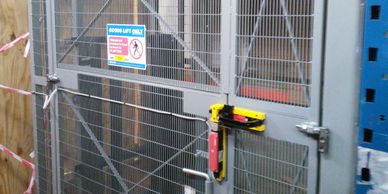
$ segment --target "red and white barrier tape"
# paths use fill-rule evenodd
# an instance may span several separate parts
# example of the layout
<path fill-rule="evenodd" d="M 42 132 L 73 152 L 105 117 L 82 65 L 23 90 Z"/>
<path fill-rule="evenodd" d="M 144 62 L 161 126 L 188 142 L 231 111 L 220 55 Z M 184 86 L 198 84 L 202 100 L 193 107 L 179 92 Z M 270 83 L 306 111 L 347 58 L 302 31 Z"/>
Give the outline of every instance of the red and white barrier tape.
<path fill-rule="evenodd" d="M 29 39 L 27 42 L 23 56 L 25 58 L 27 58 L 30 50 L 31 44 Z"/>
<path fill-rule="evenodd" d="M 8 50 L 13 47 L 19 42 L 23 40 L 25 40 L 29 38 L 30 33 L 28 33 L 30 32 L 26 33 L 18 37 L 14 40 L 6 44 L 0 48 L 0 53 L 2 53 Z M 30 49 L 30 43 L 28 42 L 25 49 L 23 57 L 24 56 L 26 58 Z"/>
<path fill-rule="evenodd" d="M 13 158 L 25 166 L 26 168 L 31 169 L 32 169 L 32 175 L 30 179 L 29 185 L 27 189 L 24 193 L 25 194 L 32 194 L 32 190 L 35 182 L 35 165 L 19 156 L 6 147 L 1 144 L 0 145 L 0 151 L 4 152 L 7 156 Z M 30 156 L 34 156 L 35 155 L 31 153 Z"/>
<path fill-rule="evenodd" d="M 46 110 L 46 109 L 52 100 L 54 96 L 58 91 L 57 89 L 56 89 L 52 91 L 50 95 L 45 95 L 45 100 L 43 105 L 43 109 Z"/>
<path fill-rule="evenodd" d="M 33 159 L 35 158 L 35 152 L 34 151 L 30 153 L 29 156 L 32 160 Z"/>
<path fill-rule="evenodd" d="M 29 185 L 27 189 L 24 193 L 25 194 L 32 194 L 32 190 L 35 183 L 36 171 L 36 170 L 37 169 L 33 168 L 30 180 Z M 30 156 L 31 159 L 35 159 L 35 152 L 33 152 L 35 151 L 31 152 L 29 156 Z"/>
<path fill-rule="evenodd" d="M 2 89 L 12 93 L 22 94 L 23 95 L 30 96 L 34 93 L 33 92 L 22 90 L 14 88 L 0 84 L 0 89 Z"/>
<path fill-rule="evenodd" d="M 0 151 L 4 152 L 7 156 L 13 158 L 22 164 L 28 169 L 32 169 L 32 173 L 27 190 L 23 193 L 26 194 L 32 194 L 32 190 L 35 182 L 35 176 L 36 174 L 35 165 L 19 156 L 6 147 L 4 145 L 0 144 Z M 6 86 L 0 84 L 0 89 L 2 89 L 12 93 L 15 93 L 28 96 L 32 96 L 34 94 L 42 95 L 45 96 L 45 107 L 47 107 L 54 94 L 52 94 L 49 96 L 45 94 L 36 92 L 32 92 Z M 13 47 L 18 43 L 29 38 L 30 33 L 25 33 L 9 43 L 6 44 L 0 48 L 0 53 L 2 53 L 8 50 Z M 22 57 L 27 58 L 28 54 L 30 50 L 30 41 L 28 40 Z M 31 158 L 34 159 L 35 155 L 33 151 L 30 155 Z"/>
<path fill-rule="evenodd" d="M 22 158 L 13 152 L 12 151 L 1 144 L 0 145 L 0 151 L 4 152 L 6 155 L 15 159 L 24 165 L 26 168 L 33 169 L 35 168 L 34 164 L 33 164 L 30 162 Z"/>
<path fill-rule="evenodd" d="M 44 96 L 45 98 L 43 106 L 43 109 L 46 109 L 52 100 L 54 96 L 57 92 L 58 90 L 56 89 L 49 95 L 42 93 L 31 91 L 27 91 L 11 87 L 0 84 L 0 89 L 2 89 L 8 92 L 24 95 L 28 96 L 32 96 L 34 94 Z"/>
<path fill-rule="evenodd" d="M 36 173 L 35 167 L 32 171 L 32 174 L 30 180 L 29 185 L 27 189 L 23 194 L 32 194 L 32 190 L 35 183 L 35 179 Z"/>

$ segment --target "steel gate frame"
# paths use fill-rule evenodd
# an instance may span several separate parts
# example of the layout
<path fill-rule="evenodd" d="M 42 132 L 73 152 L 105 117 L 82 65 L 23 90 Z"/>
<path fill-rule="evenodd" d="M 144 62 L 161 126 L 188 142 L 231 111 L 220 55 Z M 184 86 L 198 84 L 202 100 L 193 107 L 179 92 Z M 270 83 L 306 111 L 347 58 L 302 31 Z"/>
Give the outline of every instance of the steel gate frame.
<path fill-rule="evenodd" d="M 244 99 L 236 96 L 234 92 L 235 79 L 229 79 L 236 75 L 234 67 L 236 62 L 232 57 L 236 51 L 236 41 L 234 36 L 235 32 L 233 28 L 236 24 L 236 18 L 233 14 L 236 10 L 236 2 L 232 0 L 222 1 L 222 7 L 221 12 L 222 18 L 221 32 L 230 32 L 221 34 L 221 55 L 230 57 L 221 57 L 221 64 L 228 64 L 228 68 L 221 68 L 220 87 L 220 94 L 215 87 L 209 87 L 209 92 L 201 91 L 187 87 L 182 88 L 172 81 L 161 78 L 157 78 L 148 85 L 177 90 L 185 92 L 191 96 L 190 98 L 196 98 L 205 99 L 214 102 L 218 102 L 244 105 L 247 106 L 253 102 L 259 107 L 263 107 L 263 111 L 277 110 L 281 115 L 286 114 L 292 110 L 294 111 L 294 116 L 300 116 L 306 119 L 312 112 L 314 120 L 321 122 L 320 110 L 320 105 L 308 111 L 304 108 L 291 108 L 265 102 L 261 102 Z M 144 80 L 149 77 L 138 75 L 128 78 L 126 73 L 116 72 L 112 75 L 107 75 L 113 72 L 104 72 L 97 70 L 93 70 L 86 68 L 78 68 L 64 64 L 57 64 L 56 45 L 55 36 L 56 38 L 55 25 L 55 2 L 50 1 L 46 1 L 47 8 L 47 21 L 48 25 L 47 29 L 52 29 L 51 33 L 48 33 L 48 56 L 50 65 L 48 69 L 50 74 L 58 73 L 67 77 L 76 78 L 76 71 L 83 74 L 101 76 L 105 78 L 112 78 L 118 80 L 144 84 Z M 53 184 L 54 189 L 57 193 L 61 193 L 60 182 L 61 177 L 60 170 L 59 144 L 58 121 L 58 103 L 58 97 L 55 97 L 54 104 L 51 108 L 51 131 L 56 140 L 52 150 L 52 166 L 57 167 L 53 169 L 53 183 L 60 183 L 58 184 Z M 321 18 L 315 18 L 315 22 L 314 26 L 322 26 L 321 33 L 315 34 L 323 38 L 323 31 L 325 12 L 324 8 L 325 6 L 324 1 L 319 1 L 321 8 Z M 234 155 L 234 137 L 229 137 L 229 161 L 233 161 Z M 77 89 L 76 79 L 71 79 L 67 80 L 61 80 L 63 85 L 70 88 Z M 316 95 L 320 97 L 320 82 L 314 82 L 312 96 Z M 35 76 L 35 83 L 33 87 L 35 90 L 35 84 L 45 86 L 46 82 L 45 78 L 39 76 Z M 233 189 L 233 177 L 228 182 L 228 187 L 216 187 L 216 190 L 223 191 Z M 321 55 L 323 48 L 321 44 L 315 44 L 315 55 Z M 333 8 L 335 4 L 341 3 L 331 3 L 329 7 L 334 11 L 328 12 L 335 15 L 342 12 Z M 321 75 L 320 67 L 314 67 L 318 69 L 312 71 L 319 80 Z M 312 100 L 311 104 L 320 104 L 321 99 L 319 97 Z M 326 84 L 325 91 L 329 87 L 335 88 L 335 84 Z M 316 63 L 321 63 L 321 57 L 315 57 Z M 325 62 L 324 65 L 330 69 L 334 66 Z M 323 124 L 327 123 L 328 127 L 330 123 L 324 116 Z M 323 104 L 333 104 L 334 100 L 330 102 L 326 100 Z M 233 172 L 233 165 L 229 165 L 229 172 Z M 342 188 L 345 190 L 348 185 L 346 182 Z M 346 39 L 357 40 L 357 36 Z M 350 86 L 349 81 L 341 85 Z M 322 75 L 326 77 L 330 75 L 326 72 Z M 324 159 L 324 165 L 326 160 L 330 163 L 331 159 Z M 347 44 L 351 49 L 354 44 Z M 357 27 L 357 20 L 352 19 L 356 25 Z M 349 106 L 345 110 L 354 109 Z M 353 123 L 350 118 L 347 123 Z M 354 78 L 354 76 L 349 75 L 348 78 Z M 333 185 L 336 184 L 332 182 L 327 185 Z M 332 21 L 330 20 L 329 24 L 334 25 Z M 34 128 L 37 127 L 34 119 Z M 197 111 L 203 113 L 204 109 Z M 95 22 L 91 21 L 90 27 Z M 324 170 L 322 170 L 322 175 L 325 175 Z M 104 7 L 99 11 L 101 12 L 105 9 Z M 38 144 L 35 140 L 35 148 Z M 323 169 L 331 169 L 327 166 Z M 108 5 L 111 0 L 107 0 Z M 354 3 L 354 7 L 359 4 Z M 233 21 L 231 26 L 229 21 Z M 53 89 L 58 89 L 56 85 Z M 160 84 L 160 82 L 165 83 L 167 84 Z M 32 30 L 32 22 L 30 24 Z M 324 112 L 326 116 L 328 112 Z M 338 171 L 343 173 L 343 170 Z M 146 1 L 140 0 L 144 3 Z M 341 26 L 335 25 L 339 28 Z M 61 57 L 61 60 L 65 57 Z M 332 150 L 335 153 L 339 153 Z"/>
<path fill-rule="evenodd" d="M 329 154 L 321 158 L 320 175 L 320 191 L 322 194 L 329 193 L 338 193 L 351 194 L 355 192 L 355 186 L 357 147 L 358 109 L 360 85 L 360 71 L 362 60 L 361 54 L 363 31 L 364 0 L 357 1 L 329 1 L 327 4 L 325 46 L 325 56 L 323 77 L 324 81 L 322 103 L 322 124 L 331 129 L 331 136 L 329 150 Z M 340 78 L 340 81 L 332 78 Z"/>
<path fill-rule="evenodd" d="M 51 1 L 46 1 L 46 7 L 50 8 L 46 10 L 47 29 L 54 29 L 47 35 L 48 43 L 48 58 L 50 66 L 48 68 L 50 75 L 60 74 L 72 77 L 72 79 L 66 80 L 61 80 L 62 86 L 66 86 L 70 88 L 77 89 L 78 82 L 76 83 L 77 71 L 85 75 L 92 75 L 102 76 L 100 71 L 93 72 L 86 68 L 83 72 L 65 64 L 57 64 L 56 45 L 55 36 L 56 38 L 55 25 L 55 2 Z M 52 102 L 52 106 L 50 108 L 50 114 L 51 134 L 53 135 L 55 144 L 52 144 L 52 154 L 51 152 L 53 171 L 52 173 L 53 193 L 61 193 L 61 181 L 62 175 L 61 175 L 59 135 L 58 128 L 59 130 L 58 121 L 58 96 L 55 96 Z M 88 133 L 93 140 L 95 145 L 114 173 L 122 188 L 128 192 L 138 186 L 143 187 L 140 185 L 142 181 L 151 176 L 160 169 L 164 167 L 168 163 L 203 136 L 205 133 L 200 134 L 197 138 L 174 155 L 163 164 L 147 175 L 147 176 L 130 188 L 126 187 L 124 183 L 120 179 L 121 177 L 111 162 L 110 159 L 96 140 L 97 140 L 93 133 L 84 120 L 82 116 L 68 97 L 64 94 L 65 99 L 71 106 L 71 108 L 76 115 L 81 121 L 83 127 Z M 79 39 L 81 37 L 87 33 L 88 28 L 92 26 L 94 22 L 98 19 L 101 13 L 108 7 L 111 0 L 107 0 L 103 6 L 93 18 L 91 22 L 87 25 L 88 27 L 78 35 L 76 39 L 65 53 L 59 60 L 60 63 L 71 50 Z M 119 79 L 116 78 L 118 77 L 105 75 L 106 78 L 114 79 L 123 81 L 130 81 L 134 83 L 144 84 L 145 76 L 139 76 L 138 80 L 129 80 L 125 73 L 115 72 L 119 75 Z M 35 79 L 35 84 L 40 85 L 46 85 L 47 83 L 44 77 Z M 155 83 L 147 85 L 170 89 L 176 89 L 179 87 L 171 87 L 164 85 Z M 182 91 L 185 91 L 197 93 L 196 90 L 188 89 Z M 55 84 L 51 91 L 60 89 Z M 194 59 L 199 61 L 201 60 L 193 55 Z M 187 47 L 182 40 L 181 43 L 184 47 Z M 141 0 L 146 6 L 147 1 Z M 198 92 L 199 96 L 203 93 Z M 212 98 L 216 95 L 211 94 Z M 33 75 L 36 75 L 33 69 Z M 147 8 L 151 8 L 149 4 Z M 32 86 L 35 90 L 35 85 Z M 30 10 L 31 8 L 31 1 L 30 3 Z M 153 9 L 152 12 L 156 13 Z M 209 72 L 205 67 L 204 69 Z M 177 35 L 174 36 L 179 38 Z"/>
<path fill-rule="evenodd" d="M 102 72 L 97 70 L 94 72 L 87 68 L 82 72 L 82 68 L 77 67 L 75 68 L 62 63 L 57 66 L 56 43 L 55 39 L 56 35 L 55 30 L 53 32 L 48 34 L 49 46 L 48 53 L 50 64 L 54 64 L 49 69 L 49 73 L 52 74 L 58 73 L 72 77 L 73 72 L 67 72 L 65 69 L 77 71 L 86 75 L 94 75 L 101 76 Z M 57 182 L 61 179 L 60 170 L 60 159 L 58 153 L 60 153 L 58 141 L 59 137 L 58 131 L 55 129 L 58 129 L 58 108 L 51 108 L 51 123 L 52 133 L 55 137 L 57 139 L 56 144 L 52 150 L 52 155 L 54 159 L 52 164 L 58 168 L 53 169 L 53 183 Z M 82 37 L 98 18 L 99 14 L 104 11 L 111 1 L 107 0 L 106 2 L 89 24 L 87 25 L 86 29 L 82 31 L 71 45 L 65 52 L 64 56 L 59 59 L 59 64 L 62 60 L 68 54 L 80 37 Z M 222 50 L 221 53 L 227 56 L 231 56 L 228 58 L 224 58 L 229 61 L 221 64 L 228 64 L 232 67 L 233 62 L 232 53 L 235 53 L 233 43 L 234 41 L 221 41 L 222 43 L 227 44 L 232 43 L 225 47 L 221 46 Z M 56 29 L 50 26 L 55 26 L 55 14 L 53 10 L 55 10 L 55 3 L 50 1 L 45 2 L 49 8 L 47 11 L 49 17 L 47 18 L 49 26 L 48 28 L 49 29 Z M 231 14 L 236 11 L 232 9 L 237 7 L 232 0 L 230 6 L 224 2 L 222 4 L 225 12 L 230 16 L 232 23 L 236 24 L 236 17 Z M 221 77 L 221 80 L 228 80 L 230 75 L 234 76 L 233 68 L 221 68 L 223 77 Z M 227 84 L 222 84 L 221 88 L 226 91 L 223 93 L 228 93 L 232 96 L 235 94 L 231 90 L 233 84 L 228 81 Z M 138 80 L 134 81 L 128 78 L 125 73 L 117 80 L 129 81 L 136 83 L 143 83 L 144 78 L 139 78 Z M 229 137 L 229 149 L 231 149 L 229 156 L 231 162 L 233 157 L 234 137 Z M 219 187 L 219 188 L 230 190 L 233 186 L 233 176 L 229 176 L 231 177 L 228 182 L 229 187 Z M 208 96 L 207 92 L 192 91 L 191 89 L 186 89 L 190 92 L 193 92 L 200 96 Z M 151 84 L 164 88 L 169 88 L 181 90 L 183 89 L 161 84 Z M 68 84 L 66 80 L 61 80 L 63 85 L 74 87 L 73 83 Z M 224 40 L 230 40 L 232 33 L 227 36 L 222 36 Z M 58 107 L 58 99 L 57 96 L 54 100 L 54 107 Z M 220 99 L 227 99 L 222 94 L 216 97 Z M 60 184 L 53 190 L 61 191 Z M 105 77 L 118 79 L 116 77 L 104 75 Z M 82 116 L 76 113 L 79 118 L 83 121 Z M 229 168 L 233 168 L 232 162 L 229 166 Z M 149 8 L 144 0 L 141 1 Z M 225 19 L 223 21 L 227 23 L 229 21 Z M 56 85 L 53 89 L 59 89 Z M 229 29 L 231 33 L 235 30 Z M 154 10 L 150 10 L 151 12 L 156 13 Z M 221 25 L 224 27 L 230 25 Z M 83 122 L 84 127 L 87 125 Z M 107 156 L 103 158 L 107 160 Z M 209 72 L 206 68 L 205 71 Z M 229 171 L 233 173 L 233 170 Z M 180 43 L 184 46 L 184 44 Z"/>

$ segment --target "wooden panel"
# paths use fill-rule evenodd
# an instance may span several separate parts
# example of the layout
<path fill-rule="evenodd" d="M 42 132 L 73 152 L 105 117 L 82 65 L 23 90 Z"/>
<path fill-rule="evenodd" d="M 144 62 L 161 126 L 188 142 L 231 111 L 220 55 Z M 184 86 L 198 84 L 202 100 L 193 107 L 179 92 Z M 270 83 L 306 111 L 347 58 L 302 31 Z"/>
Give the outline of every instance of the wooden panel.
<path fill-rule="evenodd" d="M 0 142 L 26 159 L 33 148 L 33 143 L 31 111 L 31 98 L 15 94 L 11 94 L 0 90 Z M 24 0 L 0 0 L 0 45 L 3 45 L 18 36 L 28 31 L 28 1 Z M 0 83 L 23 89 L 30 89 L 30 73 L 29 60 L 22 57 L 24 50 L 24 43 L 21 43 L 7 52 L 0 54 Z M 20 164 L 0 153 L 0 193 L 5 194 L 23 193 L 27 187 L 31 173 L 32 172 Z"/>

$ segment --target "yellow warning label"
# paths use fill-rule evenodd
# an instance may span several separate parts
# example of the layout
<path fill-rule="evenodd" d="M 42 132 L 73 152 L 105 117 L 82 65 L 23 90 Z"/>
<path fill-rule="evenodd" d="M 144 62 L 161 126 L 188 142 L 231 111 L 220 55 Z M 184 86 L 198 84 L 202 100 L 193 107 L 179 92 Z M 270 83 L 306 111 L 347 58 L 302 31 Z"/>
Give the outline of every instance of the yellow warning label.
<path fill-rule="evenodd" d="M 114 57 L 116 61 L 119 61 L 124 62 L 125 60 L 125 56 L 121 56 L 117 55 Z"/>

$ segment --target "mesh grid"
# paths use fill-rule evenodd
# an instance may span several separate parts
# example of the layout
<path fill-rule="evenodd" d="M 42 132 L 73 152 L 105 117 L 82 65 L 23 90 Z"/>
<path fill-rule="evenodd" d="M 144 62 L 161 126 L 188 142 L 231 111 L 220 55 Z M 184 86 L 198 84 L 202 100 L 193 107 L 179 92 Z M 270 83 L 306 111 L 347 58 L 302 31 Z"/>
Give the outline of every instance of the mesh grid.
<path fill-rule="evenodd" d="M 55 14 L 57 18 L 56 22 L 57 38 L 57 58 L 59 63 L 86 66 L 102 69 L 127 72 L 131 74 L 137 74 L 179 81 L 180 86 L 195 83 L 203 85 L 196 89 L 208 90 L 208 86 L 219 86 L 220 68 L 220 0 L 191 0 L 187 1 L 175 0 L 162 1 L 154 0 L 137 0 L 133 1 L 123 0 L 86 0 L 80 1 L 62 0 L 56 2 Z M 123 24 L 141 24 L 146 26 L 147 32 L 147 70 L 143 71 L 107 66 L 106 35 L 106 27 L 108 23 Z M 162 79 L 155 79 L 162 83 Z"/>
<path fill-rule="evenodd" d="M 203 91 L 220 92 L 220 58 L 230 56 L 221 56 L 220 47 L 221 0 L 133 0 L 55 0 L 55 7 L 55 31 L 56 55 L 58 66 L 65 64 L 77 68 L 100 70 L 102 75 L 122 72 L 129 76 L 145 76 L 142 81 L 192 88 Z M 134 193 L 183 193 L 185 184 L 195 188 L 198 194 L 204 192 L 204 179 L 186 176 L 180 171 L 183 167 L 207 172 L 207 159 L 203 157 L 207 150 L 206 127 L 203 123 L 195 122 L 83 97 L 69 96 L 75 107 L 60 94 L 59 99 L 59 130 L 60 182 L 63 193 L 123 193 L 121 181 Z M 314 4 L 314 0 L 242 0 L 237 2 L 237 12 L 233 14 L 237 21 L 237 34 L 231 34 L 238 39 L 235 57 L 236 85 L 231 86 L 239 97 L 305 107 L 310 106 Z M 236 134 L 234 177 L 234 193 L 307 193 L 308 146 L 290 143 L 242 132 Z M 183 92 L 179 91 L 78 74 L 78 84 L 79 92 L 165 111 L 188 115 L 183 110 Z M 107 23 L 130 24 L 145 24 L 147 29 L 147 71 L 142 71 L 108 66 L 106 59 L 106 27 Z M 47 75 L 47 52 L 46 9 L 44 0 L 32 0 L 33 42 L 34 63 L 36 75 Z M 42 99 L 36 98 L 38 129 L 39 193 L 52 193 L 51 141 L 50 130 L 43 127 Z M 118 173 L 118 177 L 101 154 L 84 125 L 88 126 Z M 80 111 L 82 119 L 74 113 L 74 108 Z"/>
<path fill-rule="evenodd" d="M 234 185 L 234 192 L 237 194 L 257 194 L 278 193 L 307 194 L 308 163 L 308 146 L 278 140 L 246 132 L 238 132 L 236 136 L 235 155 L 234 176 L 235 180 Z"/>
<path fill-rule="evenodd" d="M 31 7 L 32 13 L 31 11 L 32 25 L 32 35 L 33 35 L 32 39 L 33 47 L 32 51 L 33 59 L 33 64 L 35 72 L 35 75 L 40 76 L 48 74 L 48 69 L 47 63 L 48 59 L 47 48 L 47 37 L 46 4 L 46 0 L 31 0 Z"/>
<path fill-rule="evenodd" d="M 242 0 L 238 1 L 237 20 L 237 39 L 238 49 L 236 58 L 237 62 L 236 71 L 236 92 L 238 96 L 249 98 L 300 106 L 310 106 L 311 75 L 312 57 L 313 30 L 314 8 L 314 0 Z"/>
<path fill-rule="evenodd" d="M 188 185 L 196 189 L 198 193 L 204 193 L 204 181 L 200 178 L 188 177 L 182 172 L 182 168 L 190 168 L 205 172 L 207 168 L 207 160 L 196 155 L 199 150 L 207 150 L 207 129 L 206 124 L 193 121 L 187 121 L 167 115 L 162 115 L 119 105 L 83 97 L 71 97 L 90 128 L 107 154 L 120 175 L 122 180 L 133 193 L 183 193 L 184 185 Z M 94 193 L 122 193 L 123 191 L 115 176 L 97 149 L 93 141 L 81 124 L 82 120 L 73 113 L 71 105 L 61 98 L 60 103 L 60 134 L 61 160 L 63 164 L 61 168 L 64 177 L 61 181 L 64 193 L 75 193 L 79 192 Z M 113 99 L 157 109 L 183 114 L 182 93 L 176 91 L 147 86 L 136 86 L 132 84 L 111 80 L 104 80 L 94 77 L 79 75 L 80 92 Z M 140 95 L 142 100 L 136 101 L 136 95 Z"/>
<path fill-rule="evenodd" d="M 38 164 L 37 167 L 38 179 L 37 177 L 39 191 L 37 192 L 44 194 L 48 194 L 53 193 L 52 171 L 54 170 L 52 168 L 51 145 L 53 142 L 51 134 L 51 129 L 49 124 L 50 120 L 50 116 L 48 112 L 42 109 L 44 100 L 43 96 L 36 96 L 36 100 L 34 104 L 36 111 L 36 120 L 37 126 L 36 130 L 37 140 L 35 140 L 37 143 L 36 155 Z M 36 86 L 36 91 L 41 92 L 46 92 L 46 88 L 42 86 Z"/>

